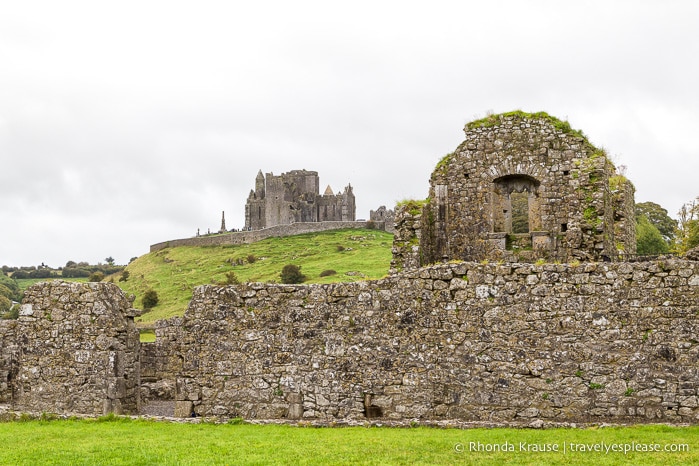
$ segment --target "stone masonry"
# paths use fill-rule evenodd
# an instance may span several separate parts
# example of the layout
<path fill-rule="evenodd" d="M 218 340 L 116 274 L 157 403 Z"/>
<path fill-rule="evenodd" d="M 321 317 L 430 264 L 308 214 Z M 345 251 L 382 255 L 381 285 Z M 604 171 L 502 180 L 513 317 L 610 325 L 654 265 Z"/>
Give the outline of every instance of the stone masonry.
<path fill-rule="evenodd" d="M 314 418 L 325 419 L 379 417 L 391 419 L 451 419 L 493 421 L 524 420 L 637 422 L 647 420 L 682 422 L 699 422 L 699 321 L 699 263 L 672 259 L 664 261 L 630 263 L 544 264 L 505 264 L 453 263 L 414 270 L 376 281 L 326 285 L 247 284 L 234 287 L 198 287 L 182 322 L 176 353 L 183 358 L 182 370 L 177 379 L 177 413 L 252 418 Z"/>
<path fill-rule="evenodd" d="M 466 138 L 456 151 L 444 157 L 432 173 L 428 200 L 416 213 L 414 207 L 406 206 L 396 214 L 396 221 L 409 229 L 396 235 L 398 255 L 411 262 L 410 255 L 416 253 L 420 266 L 450 260 L 496 260 L 533 262 L 539 259 L 562 262 L 615 260 L 635 251 L 633 184 L 617 173 L 603 151 L 590 144 L 581 132 L 572 130 L 568 124 L 544 113 L 531 114 L 512 112 L 493 116 L 468 124 L 465 129 Z M 416 219 L 420 225 L 402 219 L 406 214 Z M 399 271 L 406 265 L 396 260 L 393 267 Z"/>
<path fill-rule="evenodd" d="M 11 367 L 0 367 L 0 374 L 5 374 L 5 382 L 1 382 L 0 399 L 10 402 L 15 409 L 22 410 L 101 415 L 109 412 L 122 413 L 137 413 L 139 409 L 140 368 L 139 361 L 139 335 L 132 318 L 139 313 L 131 308 L 131 303 L 116 285 L 75 283 L 53 281 L 32 286 L 26 292 L 19 318 L 11 332 L 0 336 L 3 341 L 3 356 L 8 352 L 8 340 L 14 340 L 14 348 L 10 348 Z"/>

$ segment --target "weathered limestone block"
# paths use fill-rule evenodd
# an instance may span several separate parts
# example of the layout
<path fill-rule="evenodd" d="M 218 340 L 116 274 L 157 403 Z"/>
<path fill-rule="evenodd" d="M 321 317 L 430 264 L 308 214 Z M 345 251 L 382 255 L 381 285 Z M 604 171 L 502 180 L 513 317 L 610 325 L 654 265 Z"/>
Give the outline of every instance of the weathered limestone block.
<path fill-rule="evenodd" d="M 27 290 L 17 324 L 18 348 L 13 403 L 15 408 L 58 413 L 77 413 L 101 415 L 107 412 L 137 413 L 140 405 L 139 335 L 132 318 L 139 313 L 131 308 L 131 302 L 116 285 L 105 283 L 81 283 L 53 281 L 34 285 Z"/>

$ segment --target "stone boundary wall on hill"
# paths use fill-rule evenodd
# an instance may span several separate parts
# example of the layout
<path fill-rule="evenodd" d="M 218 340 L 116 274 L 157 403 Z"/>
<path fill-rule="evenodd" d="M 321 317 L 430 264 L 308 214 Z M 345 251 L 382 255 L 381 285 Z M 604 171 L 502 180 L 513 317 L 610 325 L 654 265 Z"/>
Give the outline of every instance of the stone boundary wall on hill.
<path fill-rule="evenodd" d="M 167 241 L 151 245 L 150 252 L 154 252 L 168 247 L 187 246 L 213 246 L 247 244 L 273 237 L 281 237 L 332 230 L 355 228 L 372 228 L 385 231 L 385 222 L 358 221 L 338 222 L 301 222 L 285 225 L 279 225 L 259 230 L 243 231 L 181 239 Z"/>
<path fill-rule="evenodd" d="M 468 421 L 519 421 L 533 419 L 574 422 L 613 420 L 617 422 L 699 422 L 699 263 L 671 259 L 644 263 L 589 263 L 580 265 L 451 263 L 415 270 L 376 281 L 322 285 L 249 284 L 227 287 L 205 286 L 197 288 L 184 317 L 174 352 L 183 360 L 177 382 L 177 414 L 253 418 L 355 419 L 373 416 L 388 419 L 456 419 Z"/>

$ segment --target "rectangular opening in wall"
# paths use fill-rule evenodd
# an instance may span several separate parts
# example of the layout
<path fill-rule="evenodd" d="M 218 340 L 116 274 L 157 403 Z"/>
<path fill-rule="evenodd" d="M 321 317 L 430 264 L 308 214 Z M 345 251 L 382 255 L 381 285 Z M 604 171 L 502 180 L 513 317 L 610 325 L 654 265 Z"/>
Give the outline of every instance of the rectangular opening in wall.
<path fill-rule="evenodd" d="M 564 170 L 563 173 L 564 176 L 568 176 L 570 172 L 568 171 L 570 170 Z"/>
<path fill-rule="evenodd" d="M 464 176 L 464 178 L 468 179 L 469 178 L 469 174 L 467 173 L 465 173 Z"/>
<path fill-rule="evenodd" d="M 529 203 L 528 201 L 529 193 L 525 191 L 523 192 L 514 192 L 510 194 L 510 198 L 512 210 L 512 227 L 511 232 L 517 234 L 529 232 Z"/>
<path fill-rule="evenodd" d="M 566 232 L 568 228 L 567 223 L 562 223 L 561 226 L 561 232 Z"/>

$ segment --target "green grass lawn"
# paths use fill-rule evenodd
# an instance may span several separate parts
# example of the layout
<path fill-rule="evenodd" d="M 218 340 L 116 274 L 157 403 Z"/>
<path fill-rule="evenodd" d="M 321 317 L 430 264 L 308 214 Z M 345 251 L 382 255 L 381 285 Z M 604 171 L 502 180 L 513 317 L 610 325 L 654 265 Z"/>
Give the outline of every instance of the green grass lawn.
<path fill-rule="evenodd" d="M 264 426 L 248 425 L 178 424 L 116 418 L 111 420 L 39 421 L 0 423 L 0 464 L 143 465 L 166 464 L 188 465 L 207 464 L 297 464 L 321 465 L 330 464 L 421 464 L 608 465 L 699 464 L 699 427 L 644 426 L 579 429 L 468 429 L 347 427 L 321 428 L 268 425 Z M 528 445 L 556 445 L 585 444 L 590 446 L 606 444 L 657 444 L 661 448 L 688 445 L 690 451 L 679 453 L 662 451 L 653 453 L 553 452 L 520 451 L 520 441 Z M 513 445 L 514 452 L 471 451 L 471 442 L 483 445 Z"/>
<path fill-rule="evenodd" d="M 182 314 L 191 299 L 193 288 L 199 285 L 225 282 L 227 273 L 234 272 L 240 282 L 279 282 L 281 269 L 288 264 L 300 265 L 302 273 L 308 277 L 304 283 L 326 283 L 375 279 L 387 275 L 392 255 L 391 251 L 393 238 L 392 234 L 377 230 L 357 229 L 347 229 L 268 239 L 253 244 L 209 247 L 181 247 L 169 248 L 142 256 L 128 265 L 129 280 L 121 283 L 116 275 L 114 280 L 123 290 L 136 296 L 135 307 L 141 307 L 140 299 L 146 290 L 153 289 L 158 293 L 159 304 L 136 321 L 144 324 L 151 323 L 156 320 Z M 321 277 L 321 271 L 334 270 L 337 274 Z"/>

